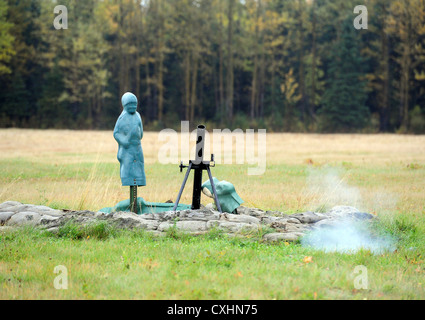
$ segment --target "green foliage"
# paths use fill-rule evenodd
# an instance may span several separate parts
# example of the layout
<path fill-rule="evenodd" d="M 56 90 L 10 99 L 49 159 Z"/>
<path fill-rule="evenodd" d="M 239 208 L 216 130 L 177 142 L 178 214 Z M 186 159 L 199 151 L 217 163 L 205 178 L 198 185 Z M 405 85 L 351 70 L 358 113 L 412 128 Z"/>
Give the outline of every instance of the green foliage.
<path fill-rule="evenodd" d="M 359 43 L 356 32 L 352 25 L 351 17 L 343 21 L 340 40 L 335 42 L 330 55 L 329 74 L 327 84 L 327 89 L 323 97 L 323 106 L 320 111 L 321 121 L 321 130 L 324 132 L 351 132 L 364 128 L 369 117 L 369 112 L 365 104 L 366 97 L 363 68 L 363 60 L 360 54 L 360 50 Z"/>
<path fill-rule="evenodd" d="M 173 239 L 184 239 L 185 235 L 185 233 L 178 229 L 176 224 L 177 222 L 178 221 L 174 221 L 173 225 L 166 230 L 166 236 Z"/>
<path fill-rule="evenodd" d="M 72 113 L 64 102 L 60 102 L 59 99 L 64 89 L 64 85 L 61 70 L 56 66 L 50 70 L 50 71 L 45 77 L 45 83 L 43 87 L 43 91 L 41 97 L 38 102 L 38 115 L 40 118 L 40 126 L 42 129 L 49 128 L 63 128 L 65 127 L 72 128 Z"/>
<path fill-rule="evenodd" d="M 410 112 L 410 131 L 416 134 L 424 134 L 425 132 L 425 117 L 424 113 L 418 105 Z"/>
<path fill-rule="evenodd" d="M 56 30 L 53 26 L 53 9 L 58 3 L 47 0 L 0 1 L 0 127 L 111 129 L 121 111 L 120 96 L 130 90 L 139 97 L 139 109 L 147 129 L 178 128 L 181 119 L 196 122 L 206 121 L 215 127 L 243 128 L 265 127 L 271 131 L 333 132 L 376 131 L 423 132 L 422 118 L 416 118 L 415 105 L 424 113 L 425 99 L 423 84 L 425 77 L 424 43 L 425 5 L 422 0 L 373 0 L 368 2 L 369 30 L 355 30 L 353 9 L 358 3 L 353 0 L 328 0 L 314 1 L 294 0 L 230 1 L 222 0 L 176 1 L 154 0 L 81 1 L 63 0 L 60 4 L 68 7 L 68 30 Z"/>
<path fill-rule="evenodd" d="M 15 72 L 11 77 L 11 81 L 8 87 L 9 90 L 5 93 L 3 97 L 4 101 L 4 105 L 3 112 L 5 112 L 11 120 L 11 125 L 16 126 L 22 124 L 16 121 L 18 119 L 26 119 L 30 111 L 30 94 L 27 90 L 22 74 Z"/>
<path fill-rule="evenodd" d="M 7 16 L 8 6 L 6 0 L 0 0 L 0 75 L 7 73 L 11 73 L 11 68 L 7 65 L 11 58 L 15 53 L 13 49 L 13 45 L 14 37 L 11 35 L 10 30 L 13 26 L 13 24 L 7 21 L 6 16 Z"/>
<path fill-rule="evenodd" d="M 117 229 L 109 223 L 105 221 L 101 221 L 84 225 L 79 224 L 74 221 L 70 220 L 64 225 L 60 227 L 54 235 L 60 238 L 65 238 L 75 240 L 89 239 L 92 238 L 101 240 L 116 236 L 119 233 Z"/>

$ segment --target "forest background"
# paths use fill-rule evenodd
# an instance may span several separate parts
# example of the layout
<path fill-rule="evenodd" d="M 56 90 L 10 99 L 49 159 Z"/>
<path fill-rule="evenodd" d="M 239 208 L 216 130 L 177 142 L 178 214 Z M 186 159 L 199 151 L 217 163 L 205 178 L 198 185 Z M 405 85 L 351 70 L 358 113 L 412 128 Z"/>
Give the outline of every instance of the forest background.
<path fill-rule="evenodd" d="M 137 0 L 96 0 L 88 1 L 66 0 L 0 0 L 0 127 L 76 129 L 112 129 L 121 110 L 120 96 L 130 90 L 140 99 L 139 109 L 146 130 L 160 130 L 164 128 L 179 128 L 181 120 L 189 120 L 194 126 L 203 121 L 208 127 L 247 128 L 265 128 L 271 132 L 373 132 L 425 133 L 425 0 Z M 367 6 L 368 29 L 357 30 L 352 23 L 358 15 L 352 10 L 359 5 Z M 56 30 L 52 21 L 59 15 L 53 12 L 57 5 L 67 6 L 68 28 Z"/>

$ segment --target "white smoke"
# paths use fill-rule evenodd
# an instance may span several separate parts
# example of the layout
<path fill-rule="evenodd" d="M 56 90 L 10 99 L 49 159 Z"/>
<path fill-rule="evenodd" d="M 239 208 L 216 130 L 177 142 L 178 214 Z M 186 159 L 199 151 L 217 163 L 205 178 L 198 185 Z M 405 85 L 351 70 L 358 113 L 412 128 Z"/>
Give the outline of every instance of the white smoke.
<path fill-rule="evenodd" d="M 396 242 L 390 235 L 375 235 L 373 231 L 366 221 L 354 221 L 350 219 L 343 219 L 328 226 L 319 228 L 307 234 L 301 241 L 302 245 L 327 252 L 355 253 L 360 250 L 368 250 L 375 254 L 382 254 L 386 252 L 393 252 L 396 248 Z"/>
<path fill-rule="evenodd" d="M 355 207 L 362 210 L 363 204 L 362 197 L 359 189 L 353 186 L 349 186 L 346 180 L 348 179 L 348 173 L 343 174 L 342 169 L 339 169 L 331 167 L 325 167 L 321 168 L 309 168 L 307 180 L 306 196 L 310 201 L 309 210 L 315 210 L 324 208 L 329 209 L 335 206 L 343 205 Z"/>
<path fill-rule="evenodd" d="M 305 195 L 311 202 L 309 206 L 310 210 L 315 211 L 319 210 L 329 212 L 329 209 L 338 206 L 350 206 L 358 209 L 369 213 L 390 215 L 396 203 L 395 197 L 390 196 L 389 194 L 376 192 L 372 197 L 372 201 L 368 201 L 366 206 L 360 191 L 356 186 L 350 186 L 348 182 L 349 174 L 341 169 L 326 167 L 324 168 L 310 168 L 305 191 Z M 301 241 L 302 245 L 329 252 L 355 253 L 360 250 L 368 250 L 376 254 L 392 251 L 396 249 L 396 240 L 387 234 L 378 234 L 372 228 L 373 224 L 368 220 L 362 220 L 354 219 L 349 215 L 343 215 L 334 220 L 330 223 L 316 228 L 305 236 Z M 364 209 L 370 206 L 370 210 Z"/>

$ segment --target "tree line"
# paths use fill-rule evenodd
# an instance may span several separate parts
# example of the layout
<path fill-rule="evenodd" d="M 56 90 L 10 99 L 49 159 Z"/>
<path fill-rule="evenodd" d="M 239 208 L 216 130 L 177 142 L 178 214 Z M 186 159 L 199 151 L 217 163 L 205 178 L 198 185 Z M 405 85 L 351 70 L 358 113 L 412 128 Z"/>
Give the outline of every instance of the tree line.
<path fill-rule="evenodd" d="M 139 111 L 148 130 L 180 127 L 180 120 L 188 120 L 195 125 L 203 121 L 208 127 L 249 128 L 265 128 L 270 131 L 301 132 L 378 132 L 425 133 L 425 0 L 337 0 L 96 0 L 88 1 L 66 0 L 0 0 L 0 127 L 64 128 L 77 129 L 112 129 L 122 109 L 120 99 L 123 93 L 131 91 L 140 99 Z M 368 29 L 357 30 L 352 23 L 357 16 L 352 10 L 361 3 L 367 7 Z M 60 4 L 67 8 L 68 29 L 57 29 L 52 25 L 55 18 L 54 8 Z"/>

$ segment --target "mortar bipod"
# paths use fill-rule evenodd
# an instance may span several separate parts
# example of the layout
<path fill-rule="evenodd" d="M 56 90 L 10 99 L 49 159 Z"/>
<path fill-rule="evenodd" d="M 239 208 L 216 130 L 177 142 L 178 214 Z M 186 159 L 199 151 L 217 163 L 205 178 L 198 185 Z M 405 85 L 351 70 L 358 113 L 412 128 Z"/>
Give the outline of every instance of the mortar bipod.
<path fill-rule="evenodd" d="M 214 182 L 212 176 L 210 168 L 215 166 L 214 157 L 213 153 L 211 156 L 211 161 L 204 161 L 203 158 L 204 154 L 205 134 L 205 125 L 199 125 L 197 129 L 196 153 L 195 160 L 190 160 L 188 166 L 184 166 L 182 161 L 179 167 L 180 167 L 180 172 L 182 172 L 184 168 L 188 168 L 174 206 L 173 211 L 176 211 L 178 205 L 183 191 L 185 186 L 191 170 L 195 170 L 194 177 L 193 187 L 192 204 L 192 210 L 200 209 L 200 204 L 202 188 L 202 174 L 205 169 L 208 173 L 209 178 L 213 191 L 214 201 L 219 212 L 222 213 L 221 207 L 218 198 Z"/>

